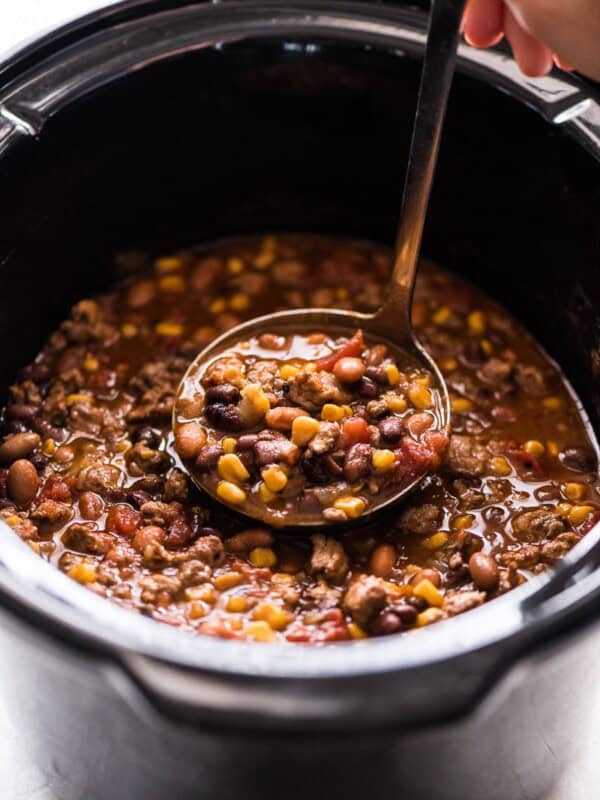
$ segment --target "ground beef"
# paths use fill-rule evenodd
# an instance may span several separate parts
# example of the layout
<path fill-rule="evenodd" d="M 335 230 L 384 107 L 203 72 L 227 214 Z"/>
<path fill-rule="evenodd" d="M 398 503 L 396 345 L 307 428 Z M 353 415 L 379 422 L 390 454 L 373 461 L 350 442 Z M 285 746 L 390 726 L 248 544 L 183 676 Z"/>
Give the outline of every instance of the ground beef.
<path fill-rule="evenodd" d="M 334 449 L 340 436 L 340 429 L 336 422 L 321 422 L 317 433 L 308 445 L 308 449 L 312 454 L 319 455 L 326 453 Z"/>
<path fill-rule="evenodd" d="M 515 380 L 518 386 L 526 393 L 535 396 L 544 396 L 548 391 L 545 378 L 540 368 L 521 364 L 515 364 Z"/>
<path fill-rule="evenodd" d="M 444 601 L 444 609 L 449 616 L 454 616 L 476 607 L 482 605 L 486 598 L 485 592 L 473 591 L 457 591 L 459 592 L 448 591 Z"/>
<path fill-rule="evenodd" d="M 67 504 L 48 499 L 50 500 L 43 500 L 31 514 L 31 518 L 38 523 L 53 525 L 64 524 L 72 518 L 73 512 L 71 508 Z"/>
<path fill-rule="evenodd" d="M 77 489 L 80 491 L 90 491 L 95 492 L 101 495 L 105 495 L 118 486 L 122 479 L 122 474 L 120 469 L 114 465 L 99 464 L 86 467 L 78 474 L 77 481 Z"/>
<path fill-rule="evenodd" d="M 341 543 L 335 539 L 319 535 L 312 536 L 313 550 L 311 557 L 309 569 L 310 573 L 314 575 L 322 575 L 326 578 L 336 583 L 340 582 L 344 579 L 348 572 L 349 564 L 348 558 Z"/>
<path fill-rule="evenodd" d="M 444 462 L 449 471 L 454 474 L 460 476 L 480 476 L 484 473 L 488 458 L 488 452 L 485 446 L 484 446 L 471 437 L 460 435 L 451 435 L 449 445 L 444 458 Z"/>
<path fill-rule="evenodd" d="M 425 503 L 425 504 L 407 509 L 401 516 L 399 522 L 399 527 L 404 533 L 415 534 L 425 536 L 432 534 L 438 529 L 441 521 L 441 512 L 438 506 Z"/>
<path fill-rule="evenodd" d="M 167 502 L 172 500 L 181 501 L 185 501 L 188 496 L 188 480 L 184 473 L 177 469 L 175 469 L 169 473 L 164 484 L 164 497 Z"/>
<path fill-rule="evenodd" d="M 95 529 L 93 524 L 85 524 L 75 523 L 67 528 L 62 537 L 63 544 L 68 548 L 83 553 L 94 555 L 102 555 L 108 552 L 115 538 L 115 537 L 104 531 L 99 531 Z"/>
<path fill-rule="evenodd" d="M 344 596 L 343 603 L 345 609 L 359 625 L 364 626 L 385 606 L 387 597 L 384 580 L 373 575 L 361 575 L 350 587 Z"/>
<path fill-rule="evenodd" d="M 141 590 L 141 602 L 150 606 L 167 606 L 179 592 L 182 587 L 180 579 L 176 577 L 159 574 L 144 576 L 139 582 L 139 586 Z"/>
<path fill-rule="evenodd" d="M 337 379 L 332 373 L 323 371 L 313 372 L 302 371 L 289 380 L 289 397 L 292 402 L 310 411 L 316 411 L 326 403 L 343 404 L 349 402 L 350 396 Z"/>
<path fill-rule="evenodd" d="M 512 521 L 512 526 L 513 532 L 517 537 L 531 540 L 532 539 L 536 540 L 555 537 L 562 533 L 565 529 L 564 523 L 558 514 L 552 509 L 545 507 L 541 507 L 536 509 L 523 512 L 514 517 Z"/>
<path fill-rule="evenodd" d="M 458 496 L 461 510 L 476 509 L 484 505 L 486 501 L 485 493 L 479 487 L 480 481 L 476 481 L 465 479 L 455 479 L 452 485 L 454 490 Z"/>
<path fill-rule="evenodd" d="M 508 380 L 513 370 L 513 366 L 509 363 L 498 358 L 494 357 L 487 360 L 479 369 L 478 374 L 483 381 L 496 385 L 500 384 Z"/>
<path fill-rule="evenodd" d="M 545 560 L 551 562 L 562 559 L 569 551 L 572 547 L 580 541 L 581 536 L 573 532 L 566 532 L 558 535 L 553 541 L 543 544 L 541 548 L 541 557 Z"/>
<path fill-rule="evenodd" d="M 522 545 L 512 550 L 506 550 L 499 555 L 502 563 L 515 569 L 520 568 L 530 568 L 536 565 L 540 559 L 540 549 L 539 545 L 532 544 L 530 545 Z"/>

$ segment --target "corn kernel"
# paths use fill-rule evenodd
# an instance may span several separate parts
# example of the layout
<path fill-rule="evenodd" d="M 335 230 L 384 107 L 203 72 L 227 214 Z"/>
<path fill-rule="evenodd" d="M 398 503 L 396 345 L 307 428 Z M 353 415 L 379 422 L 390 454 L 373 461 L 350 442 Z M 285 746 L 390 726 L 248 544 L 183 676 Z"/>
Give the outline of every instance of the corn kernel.
<path fill-rule="evenodd" d="M 594 507 L 589 505 L 580 505 L 578 506 L 573 506 L 568 514 L 568 520 L 572 525 L 577 526 L 585 522 L 590 514 L 594 512 Z"/>
<path fill-rule="evenodd" d="M 560 447 L 556 441 L 549 440 L 546 445 L 546 449 L 548 453 L 551 457 L 557 457 L 560 452 Z"/>
<path fill-rule="evenodd" d="M 475 520 L 474 516 L 470 514 L 462 514 L 452 519 L 450 525 L 453 530 L 461 530 L 468 529 L 472 525 Z"/>
<path fill-rule="evenodd" d="M 543 403 L 544 408 L 551 411 L 556 411 L 560 409 L 562 405 L 562 402 L 560 398 L 555 396 L 544 398 Z"/>
<path fill-rule="evenodd" d="M 138 331 L 137 325 L 133 323 L 124 323 L 121 327 L 121 335 L 125 338 L 132 338 L 137 335 Z"/>
<path fill-rule="evenodd" d="M 215 603 L 216 599 L 213 587 L 209 584 L 202 584 L 202 585 L 191 587 L 185 589 L 185 595 L 186 599 L 191 601 L 194 600 L 203 602 L 211 605 Z"/>
<path fill-rule="evenodd" d="M 66 396 L 66 402 L 67 406 L 71 406 L 75 404 L 81 404 L 92 405 L 94 402 L 94 398 L 89 395 L 78 393 L 74 393 Z"/>
<path fill-rule="evenodd" d="M 271 491 L 263 481 L 259 485 L 258 490 L 259 496 L 262 502 L 266 504 L 270 503 L 278 497 L 277 493 Z"/>
<path fill-rule="evenodd" d="M 306 362 L 303 366 L 303 371 L 312 373 L 317 371 L 317 366 L 315 362 Z"/>
<path fill-rule="evenodd" d="M 327 403 L 322 407 L 321 414 L 321 419 L 332 422 L 336 422 L 341 420 L 344 416 L 344 410 L 341 406 L 329 403 Z"/>
<path fill-rule="evenodd" d="M 243 621 L 241 617 L 233 617 L 228 619 L 227 623 L 230 628 L 237 631 L 241 630 L 243 626 Z"/>
<path fill-rule="evenodd" d="M 229 307 L 234 310 L 238 311 L 242 311 L 247 309 L 250 304 L 250 300 L 249 296 L 243 293 L 237 293 L 232 296 L 229 301 Z"/>
<path fill-rule="evenodd" d="M 214 578 L 213 582 L 215 587 L 219 591 L 226 591 L 245 582 L 245 578 L 242 573 L 235 571 L 231 571 L 222 574 Z"/>
<path fill-rule="evenodd" d="M 170 293 L 182 293 L 185 289 L 185 284 L 181 275 L 166 275 L 159 280 L 159 290 Z"/>
<path fill-rule="evenodd" d="M 454 398 L 451 402 L 451 410 L 456 413 L 465 413 L 469 412 L 473 410 L 473 403 L 469 399 L 465 398 Z"/>
<path fill-rule="evenodd" d="M 451 358 L 442 359 L 439 363 L 440 368 L 445 372 L 451 372 L 457 369 L 458 363 L 455 358 L 449 357 Z"/>
<path fill-rule="evenodd" d="M 283 572 L 277 572 L 272 575 L 271 579 L 272 583 L 282 585 L 287 585 L 292 584 L 294 580 L 293 576 Z"/>
<path fill-rule="evenodd" d="M 523 450 L 529 454 L 535 456 L 539 456 L 543 455 L 545 451 L 545 447 L 540 441 L 534 440 L 530 440 L 525 442 L 523 446 Z"/>
<path fill-rule="evenodd" d="M 408 390 L 408 398 L 415 407 L 421 410 L 431 408 L 433 404 L 433 401 L 431 391 L 425 387 L 413 384 Z"/>
<path fill-rule="evenodd" d="M 563 491 L 566 497 L 570 500 L 574 501 L 578 501 L 583 499 L 586 493 L 586 486 L 583 484 L 575 482 L 568 482 L 563 485 Z"/>
<path fill-rule="evenodd" d="M 299 367 L 295 366 L 291 364 L 283 364 L 280 369 L 280 376 L 283 380 L 287 380 L 295 376 L 300 371 Z"/>
<path fill-rule="evenodd" d="M 373 452 L 372 459 L 372 464 L 375 469 L 381 471 L 386 471 L 394 467 L 396 460 L 394 453 L 390 450 L 386 449 L 378 449 Z"/>
<path fill-rule="evenodd" d="M 338 300 L 343 301 L 348 299 L 349 295 L 348 289 L 345 287 L 340 287 L 336 289 L 336 296 Z"/>
<path fill-rule="evenodd" d="M 488 356 L 492 355 L 494 349 L 492 343 L 487 339 L 482 339 L 480 342 L 480 346 L 484 354 Z"/>
<path fill-rule="evenodd" d="M 270 408 L 270 403 L 268 398 L 262 389 L 259 384 L 248 384 L 242 391 L 241 393 L 243 397 L 251 402 L 256 413 L 263 417 Z"/>
<path fill-rule="evenodd" d="M 476 310 L 468 314 L 467 319 L 467 324 L 471 333 L 478 335 L 482 335 L 485 331 L 487 327 L 487 320 L 485 315 L 482 311 Z"/>
<path fill-rule="evenodd" d="M 350 405 L 344 404 L 342 407 L 345 416 L 352 416 L 354 412 L 353 411 L 352 407 Z"/>
<path fill-rule="evenodd" d="M 174 272 L 182 268 L 183 264 L 183 260 L 176 256 L 161 257 L 155 261 L 155 268 L 158 273 L 163 275 L 169 273 Z"/>
<path fill-rule="evenodd" d="M 389 364 L 384 366 L 384 371 L 386 375 L 388 382 L 391 386 L 395 386 L 399 383 L 401 375 L 396 365 L 394 364 Z"/>
<path fill-rule="evenodd" d="M 261 252 L 253 259 L 253 263 L 256 268 L 260 270 L 266 270 L 273 262 L 275 257 L 274 253 L 265 250 Z"/>
<path fill-rule="evenodd" d="M 492 471 L 495 475 L 504 477 L 510 475 L 512 471 L 511 467 L 507 459 L 501 456 L 497 456 L 490 460 L 490 466 Z"/>
<path fill-rule="evenodd" d="M 439 621 L 444 618 L 443 612 L 438 608 L 429 608 L 418 614 L 416 623 L 417 627 L 424 627 Z"/>
<path fill-rule="evenodd" d="M 271 466 L 261 472 L 263 480 L 267 487 L 272 492 L 280 492 L 285 488 L 288 482 L 287 476 L 283 470 L 276 466 Z"/>
<path fill-rule="evenodd" d="M 283 630 L 289 623 L 290 619 L 288 614 L 282 609 L 271 603 L 263 602 L 256 607 L 253 614 L 253 619 L 266 622 L 272 630 Z"/>
<path fill-rule="evenodd" d="M 363 639 L 367 637 L 366 633 L 360 626 L 353 622 L 349 622 L 347 628 L 348 626 L 348 631 L 352 639 Z"/>
<path fill-rule="evenodd" d="M 67 575 L 78 582 L 83 584 L 96 582 L 97 577 L 97 573 L 95 565 L 87 562 L 83 562 L 74 565 L 68 570 Z"/>
<path fill-rule="evenodd" d="M 158 335 L 168 337 L 177 337 L 183 335 L 184 327 L 179 323 L 167 321 L 161 321 L 155 327 L 155 331 Z"/>
<path fill-rule="evenodd" d="M 413 590 L 413 594 L 426 600 L 430 606 L 437 607 L 441 607 L 443 603 L 443 595 L 432 582 L 427 579 L 424 579 L 415 586 Z"/>
<path fill-rule="evenodd" d="M 219 314 L 223 313 L 226 309 L 226 302 L 224 298 L 215 298 L 209 306 L 209 311 L 214 314 Z"/>
<path fill-rule="evenodd" d="M 207 343 L 216 336 L 216 329 L 212 326 L 199 326 L 195 331 L 193 335 L 193 339 L 197 342 L 202 343 Z"/>
<path fill-rule="evenodd" d="M 88 372 L 93 372 L 98 370 L 100 365 L 98 359 L 88 354 L 83 361 L 83 369 Z"/>
<path fill-rule="evenodd" d="M 560 503 L 556 506 L 556 510 L 559 515 L 564 518 L 568 516 L 570 512 L 573 507 L 571 504 L 562 502 L 564 503 Z"/>
<path fill-rule="evenodd" d="M 366 507 L 366 502 L 361 498 L 348 495 L 346 496 L 338 497 L 333 503 L 333 507 L 346 513 L 349 518 L 358 518 L 364 511 Z"/>
<path fill-rule="evenodd" d="M 276 564 L 277 558 L 275 553 L 272 548 L 266 547 L 257 547 L 250 551 L 249 558 L 250 562 L 257 568 L 265 568 L 263 567 L 271 568 Z"/>
<path fill-rule="evenodd" d="M 447 306 L 441 306 L 434 312 L 432 316 L 432 320 L 435 325 L 443 325 L 450 319 L 451 315 L 451 309 Z"/>
<path fill-rule="evenodd" d="M 13 527 L 20 524 L 22 521 L 21 517 L 15 514 L 12 514 L 5 518 L 5 522 L 10 526 Z"/>
<path fill-rule="evenodd" d="M 264 621 L 258 620 L 248 624 L 245 629 L 245 634 L 250 638 L 258 642 L 268 642 L 272 641 L 276 638 L 276 634 L 270 626 Z"/>
<path fill-rule="evenodd" d="M 225 453 L 226 454 L 230 454 L 234 453 L 237 445 L 236 439 L 232 437 L 226 437 L 222 440 L 221 444 Z"/>
<path fill-rule="evenodd" d="M 406 399 L 402 396 L 395 394 L 386 394 L 385 398 L 387 406 L 392 413 L 403 413 L 407 408 L 407 403 Z"/>
<path fill-rule="evenodd" d="M 237 274 L 241 273 L 244 269 L 244 263 L 241 258 L 235 257 L 230 257 L 227 262 L 227 268 L 229 272 L 233 274 Z"/>
<path fill-rule="evenodd" d="M 246 500 L 246 493 L 233 482 L 222 480 L 217 487 L 217 494 L 220 499 L 229 504 L 234 505 L 238 505 L 242 503 Z"/>
<path fill-rule="evenodd" d="M 401 597 L 409 596 L 413 594 L 413 586 L 405 584 L 401 585 L 389 581 L 385 581 L 386 595 L 392 599 L 398 599 Z M 420 567 L 416 567 L 416 572 L 420 571 Z"/>
<path fill-rule="evenodd" d="M 430 374 L 425 374 L 421 375 L 417 375 L 413 380 L 414 383 L 425 387 L 430 387 L 432 380 Z"/>
<path fill-rule="evenodd" d="M 421 545 L 426 549 L 431 551 L 435 551 L 440 549 L 446 545 L 450 536 L 446 532 L 440 531 L 421 541 Z"/>
<path fill-rule="evenodd" d="M 226 609 L 229 612 L 236 613 L 240 613 L 246 611 L 248 607 L 248 602 L 245 596 L 239 595 L 233 595 L 227 598 Z"/>
<path fill-rule="evenodd" d="M 38 542 L 30 541 L 32 540 L 27 540 L 27 544 L 30 548 L 30 549 L 36 553 L 36 554 L 41 555 L 41 550 L 40 545 Z"/>
<path fill-rule="evenodd" d="M 191 601 L 188 607 L 187 614 L 190 619 L 198 619 L 203 617 L 207 614 L 207 609 L 205 605 L 200 601 Z"/>
<path fill-rule="evenodd" d="M 55 451 L 57 446 L 55 441 L 51 439 L 48 439 L 43 442 L 42 448 L 43 452 L 47 455 L 52 455 Z"/>
<path fill-rule="evenodd" d="M 309 443 L 319 430 L 319 422 L 313 418 L 308 416 L 300 416 L 293 420 L 292 427 L 292 442 L 300 447 L 306 446 Z"/>
<path fill-rule="evenodd" d="M 226 481 L 234 483 L 244 481 L 250 477 L 248 471 L 238 456 L 232 453 L 228 453 L 219 458 L 217 466 L 218 474 Z"/>

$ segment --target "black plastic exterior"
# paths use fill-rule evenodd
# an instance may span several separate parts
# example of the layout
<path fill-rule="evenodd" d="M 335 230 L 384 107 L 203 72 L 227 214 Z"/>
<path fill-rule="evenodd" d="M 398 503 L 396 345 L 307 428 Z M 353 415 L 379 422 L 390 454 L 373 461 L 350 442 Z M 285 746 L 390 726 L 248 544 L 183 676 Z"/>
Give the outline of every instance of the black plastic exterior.
<path fill-rule="evenodd" d="M 415 101 L 424 19 L 418 13 L 370 3 L 273 3 L 248 0 L 157 11 L 157 4 L 127 3 L 8 66 L 0 93 L 0 334 L 4 343 L 0 380 L 6 385 L 76 298 L 107 286 L 114 277 L 109 256 L 121 248 L 165 248 L 229 234 L 270 230 L 312 230 L 392 242 Z M 63 800 L 74 798 L 251 797 L 359 796 L 407 793 L 418 800 L 445 788 L 444 798 L 504 800 L 541 797 L 568 757 L 568 721 L 585 706 L 585 665 L 596 645 L 593 622 L 600 586 L 591 562 L 571 585 L 531 584 L 484 608 L 414 637 L 321 649 L 275 648 L 189 638 L 106 604 L 42 564 L 10 534 L 1 530 L 0 597 L 3 621 L 3 684 L 12 686 L 20 715 Z M 598 150 L 600 115 L 592 92 L 576 80 L 523 81 L 505 56 L 462 49 L 424 246 L 425 253 L 462 273 L 507 303 L 565 368 L 598 431 L 600 427 L 600 325 Z M 545 742 L 559 755 L 548 764 Z M 599 536 L 594 531 L 585 544 L 592 551 Z"/>

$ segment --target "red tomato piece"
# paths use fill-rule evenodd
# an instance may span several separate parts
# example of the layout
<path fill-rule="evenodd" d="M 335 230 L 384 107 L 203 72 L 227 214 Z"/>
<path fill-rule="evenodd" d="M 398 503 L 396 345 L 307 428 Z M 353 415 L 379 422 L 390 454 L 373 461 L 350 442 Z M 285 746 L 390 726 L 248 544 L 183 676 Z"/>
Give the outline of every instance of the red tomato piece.
<path fill-rule="evenodd" d="M 368 426 L 365 419 L 361 417 L 350 417 L 343 422 L 343 445 L 345 449 L 357 443 L 369 443 L 369 436 Z"/>
<path fill-rule="evenodd" d="M 111 507 L 108 512 L 106 518 L 106 529 L 122 536 L 131 537 L 141 523 L 141 514 L 128 506 L 119 504 Z"/>
<path fill-rule="evenodd" d="M 362 330 L 359 329 L 350 340 L 338 350 L 322 358 L 316 362 L 317 370 L 331 372 L 339 359 L 346 357 L 359 357 L 364 349 L 364 342 Z"/>

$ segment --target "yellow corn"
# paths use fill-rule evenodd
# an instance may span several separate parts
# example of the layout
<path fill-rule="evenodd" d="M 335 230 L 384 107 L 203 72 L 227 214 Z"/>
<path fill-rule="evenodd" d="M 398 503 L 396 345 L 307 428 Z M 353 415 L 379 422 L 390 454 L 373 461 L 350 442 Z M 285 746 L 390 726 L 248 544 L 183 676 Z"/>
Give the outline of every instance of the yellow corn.
<path fill-rule="evenodd" d="M 226 437 L 222 440 L 221 444 L 225 453 L 226 454 L 230 454 L 234 453 L 237 445 L 237 440 L 232 437 Z"/>
<path fill-rule="evenodd" d="M 450 319 L 451 315 L 451 309 L 447 306 L 441 306 L 434 312 L 432 316 L 432 320 L 435 325 L 443 325 Z"/>
<path fill-rule="evenodd" d="M 203 343 L 208 342 L 216 336 L 216 329 L 212 326 L 199 326 L 195 331 L 193 335 L 194 340 L 198 342 Z"/>
<path fill-rule="evenodd" d="M 454 398 L 451 402 L 451 410 L 456 413 L 465 413 L 469 412 L 473 410 L 473 403 L 469 399 L 465 398 Z"/>
<path fill-rule="evenodd" d="M 474 516 L 470 514 L 464 514 L 456 517 L 452 519 L 450 524 L 452 529 L 457 530 L 464 529 L 468 529 L 472 525 L 475 520 Z"/>
<path fill-rule="evenodd" d="M 556 506 L 556 510 L 559 515 L 564 518 L 568 518 L 570 512 L 573 507 L 570 503 L 560 503 Z"/>
<path fill-rule="evenodd" d="M 226 481 L 234 482 L 244 481 L 248 479 L 249 475 L 248 471 L 238 456 L 232 453 L 228 453 L 220 457 L 218 462 L 217 469 L 220 476 Z"/>
<path fill-rule="evenodd" d="M 162 291 L 172 293 L 182 293 L 185 289 L 185 284 L 181 275 L 167 275 L 159 279 L 159 289 Z"/>
<path fill-rule="evenodd" d="M 576 501 L 582 500 L 585 496 L 586 492 L 586 486 L 583 484 L 575 482 L 568 482 L 563 485 L 563 491 L 565 495 L 569 500 Z"/>
<path fill-rule="evenodd" d="M 69 570 L 67 575 L 78 582 L 83 584 L 96 582 L 97 577 L 97 573 L 95 565 L 87 562 L 84 562 L 73 565 Z"/>
<path fill-rule="evenodd" d="M 336 295 L 337 299 L 342 301 L 348 299 L 349 295 L 348 289 L 345 287 L 340 287 L 336 289 Z"/>
<path fill-rule="evenodd" d="M 430 606 L 437 607 L 441 607 L 443 603 L 443 595 L 432 582 L 427 579 L 424 579 L 415 586 L 413 590 L 413 594 L 426 600 Z"/>
<path fill-rule="evenodd" d="M 426 549 L 432 551 L 439 550 L 447 544 L 449 537 L 447 533 L 440 531 L 421 541 L 421 545 Z"/>
<path fill-rule="evenodd" d="M 312 373 L 317 371 L 317 366 L 315 362 L 306 362 L 303 366 L 303 371 Z"/>
<path fill-rule="evenodd" d="M 226 591 L 245 582 L 245 578 L 243 574 L 236 571 L 230 571 L 217 576 L 213 581 L 215 588 L 219 591 Z"/>
<path fill-rule="evenodd" d="M 272 574 L 271 581 L 272 583 L 282 585 L 287 585 L 292 584 L 294 580 L 293 576 L 286 573 L 281 572 L 277 572 Z"/>
<path fill-rule="evenodd" d="M 209 584 L 203 584 L 199 586 L 190 587 L 185 590 L 185 596 L 187 600 L 194 601 L 201 601 L 208 604 L 215 604 L 216 599 L 213 587 Z"/>
<path fill-rule="evenodd" d="M 137 325 L 133 323 L 124 323 L 121 327 L 121 335 L 125 338 L 132 338 L 137 335 L 138 331 Z"/>
<path fill-rule="evenodd" d="M 530 440 L 525 442 L 523 446 L 524 451 L 532 455 L 538 456 L 543 455 L 545 451 L 545 447 L 540 441 L 536 440 Z"/>
<path fill-rule="evenodd" d="M 372 460 L 372 464 L 375 469 L 379 471 L 386 471 L 394 467 L 396 461 L 394 453 L 390 450 L 386 449 L 381 449 L 373 451 Z"/>
<path fill-rule="evenodd" d="M 22 521 L 21 517 L 15 514 L 12 514 L 5 518 L 5 522 L 10 526 L 13 527 L 20 524 Z"/>
<path fill-rule="evenodd" d="M 367 637 L 366 633 L 360 626 L 353 622 L 350 622 L 347 627 L 348 627 L 348 631 L 350 635 L 353 639 L 363 639 Z"/>
<path fill-rule="evenodd" d="M 189 603 L 187 614 L 190 619 L 196 619 L 201 618 L 205 616 L 207 612 L 205 605 L 200 601 L 193 601 Z"/>
<path fill-rule="evenodd" d="M 243 293 L 237 293 L 232 296 L 229 301 L 229 307 L 234 310 L 239 311 L 245 310 L 249 307 L 250 303 L 250 299 L 248 295 Z"/>
<path fill-rule="evenodd" d="M 246 500 L 246 493 L 233 482 L 222 480 L 217 487 L 217 496 L 225 502 L 232 505 L 238 505 L 242 503 Z"/>
<path fill-rule="evenodd" d="M 246 611 L 248 607 L 248 601 L 244 596 L 240 595 L 233 595 L 227 598 L 226 609 L 229 612 L 236 613 L 240 613 Z"/>
<path fill-rule="evenodd" d="M 264 621 L 258 620 L 248 624 L 245 629 L 245 632 L 248 637 L 258 642 L 268 642 L 272 641 L 276 638 L 276 634 L 270 626 Z"/>
<path fill-rule="evenodd" d="M 36 554 L 41 555 L 41 550 L 40 545 L 38 542 L 30 541 L 32 540 L 27 540 L 27 544 Z"/>
<path fill-rule="evenodd" d="M 432 382 L 430 374 L 422 374 L 424 375 L 419 375 L 414 378 L 413 382 L 419 385 L 426 387 L 430 387 Z"/>
<path fill-rule="evenodd" d="M 93 372 L 98 370 L 100 365 L 98 359 L 88 354 L 83 361 L 83 367 L 85 371 L 89 372 Z"/>
<path fill-rule="evenodd" d="M 75 404 L 84 404 L 91 405 L 94 403 L 94 399 L 92 396 L 79 393 L 73 393 L 66 396 L 66 402 L 67 406 L 71 406 Z"/>
<path fill-rule="evenodd" d="M 498 476 L 507 476 L 511 474 L 512 470 L 510 465 L 506 458 L 500 456 L 490 459 L 490 466 L 493 473 Z"/>
<path fill-rule="evenodd" d="M 241 393 L 243 397 L 251 401 L 253 407 L 257 414 L 263 417 L 270 408 L 270 403 L 268 398 L 262 389 L 259 384 L 249 384 L 243 389 Z"/>
<path fill-rule="evenodd" d="M 321 414 L 321 418 L 322 420 L 334 422 L 339 421 L 345 416 L 343 407 L 331 403 L 327 403 L 322 407 Z"/>
<path fill-rule="evenodd" d="M 429 608 L 417 615 L 417 627 L 424 627 L 439 621 L 444 618 L 443 612 L 438 608 Z"/>
<path fill-rule="evenodd" d="M 594 512 L 594 507 L 589 505 L 580 505 L 578 506 L 573 506 L 568 514 L 568 520 L 572 525 L 577 526 L 586 521 L 590 514 Z"/>
<path fill-rule="evenodd" d="M 287 380 L 296 375 L 300 371 L 299 367 L 295 366 L 291 364 L 283 364 L 280 369 L 280 376 L 283 380 Z"/>
<path fill-rule="evenodd" d="M 408 398 L 415 407 L 421 410 L 429 408 L 433 405 L 433 401 L 431 391 L 427 388 L 418 384 L 414 384 L 407 390 Z"/>
<path fill-rule="evenodd" d="M 399 383 L 401 375 L 396 365 L 394 364 L 389 364 L 384 366 L 384 371 L 386 375 L 388 382 L 391 386 L 395 386 Z"/>
<path fill-rule="evenodd" d="M 277 558 L 275 553 L 272 548 L 266 547 L 257 547 L 250 551 L 249 558 L 250 562 L 257 568 L 265 568 L 263 567 L 271 568 L 276 564 Z"/>
<path fill-rule="evenodd" d="M 169 273 L 174 272 L 182 268 L 183 264 L 183 260 L 176 256 L 168 256 L 160 258 L 155 261 L 155 268 L 158 273 L 163 275 Z"/>
<path fill-rule="evenodd" d="M 259 485 L 258 490 L 261 501 L 266 504 L 270 503 L 278 497 L 277 493 L 271 491 L 263 481 Z"/>
<path fill-rule="evenodd" d="M 395 394 L 385 394 L 385 398 L 388 408 L 394 413 L 403 413 L 407 408 L 407 401 L 403 396 Z"/>
<path fill-rule="evenodd" d="M 288 614 L 282 609 L 269 602 L 263 602 L 256 607 L 253 613 L 253 619 L 266 622 L 273 630 L 283 630 L 288 624 L 290 620 Z"/>
<path fill-rule="evenodd" d="M 308 416 L 300 416 L 293 420 L 292 427 L 292 442 L 300 447 L 305 446 L 309 443 L 319 430 L 319 422 L 313 418 Z"/>
<path fill-rule="evenodd" d="M 560 398 L 555 396 L 551 396 L 543 399 L 543 405 L 547 410 L 556 411 L 560 409 L 562 405 L 562 402 Z"/>
<path fill-rule="evenodd" d="M 276 466 L 271 466 L 261 472 L 263 480 L 267 487 L 272 492 L 280 492 L 285 488 L 288 482 L 287 476 L 283 470 Z"/>
<path fill-rule="evenodd" d="M 352 416 L 353 414 L 353 410 L 351 406 L 346 404 L 342 406 L 344 413 L 345 416 Z"/>
<path fill-rule="evenodd" d="M 183 335 L 184 327 L 179 323 L 167 321 L 161 321 L 155 327 L 155 331 L 158 335 L 168 337 L 175 337 Z"/>
<path fill-rule="evenodd" d="M 469 313 L 467 320 L 467 324 L 471 333 L 478 335 L 482 335 L 485 331 L 487 327 L 487 320 L 485 315 L 482 311 L 476 310 Z"/>
<path fill-rule="evenodd" d="M 43 442 L 42 448 L 43 452 L 48 455 L 52 455 L 56 449 L 56 443 L 53 439 L 48 439 Z"/>
<path fill-rule="evenodd" d="M 219 314 L 223 313 L 226 309 L 226 302 L 224 298 L 215 298 L 209 306 L 209 311 L 214 314 Z"/>
<path fill-rule="evenodd" d="M 366 502 L 361 498 L 348 495 L 337 498 L 333 503 L 333 507 L 346 513 L 349 518 L 358 518 L 364 511 L 366 507 Z"/>
<path fill-rule="evenodd" d="M 230 257 L 227 262 L 227 268 L 229 272 L 233 274 L 237 274 L 241 273 L 244 269 L 244 263 L 241 258 L 235 257 Z"/>
<path fill-rule="evenodd" d="M 560 447 L 556 441 L 549 440 L 546 445 L 546 449 L 549 455 L 553 457 L 557 457 L 560 452 Z"/>
<path fill-rule="evenodd" d="M 492 343 L 487 339 L 482 339 L 480 342 L 480 346 L 485 355 L 490 356 L 493 352 L 494 349 Z"/>
<path fill-rule="evenodd" d="M 439 363 L 441 369 L 445 372 L 451 372 L 457 369 L 458 363 L 455 358 L 449 357 L 451 358 L 442 359 Z"/>

